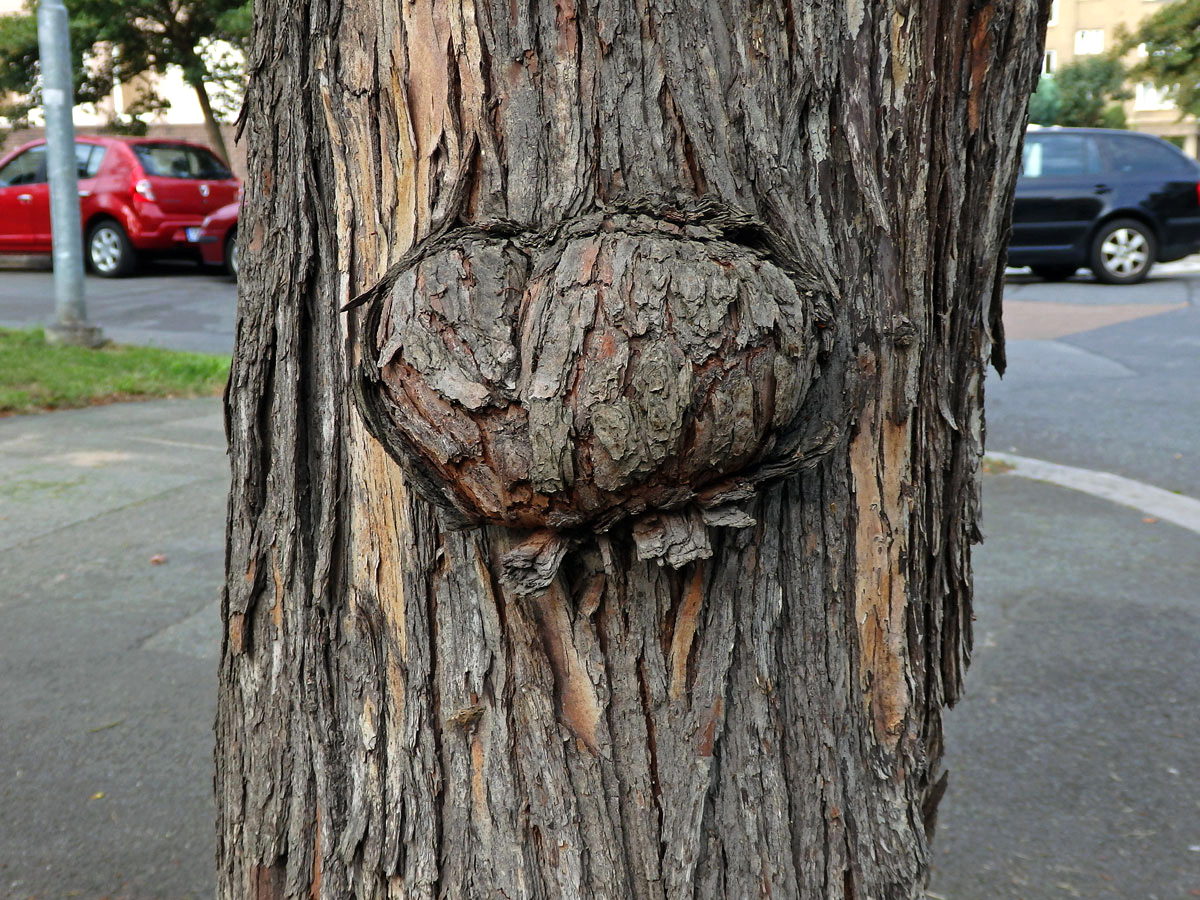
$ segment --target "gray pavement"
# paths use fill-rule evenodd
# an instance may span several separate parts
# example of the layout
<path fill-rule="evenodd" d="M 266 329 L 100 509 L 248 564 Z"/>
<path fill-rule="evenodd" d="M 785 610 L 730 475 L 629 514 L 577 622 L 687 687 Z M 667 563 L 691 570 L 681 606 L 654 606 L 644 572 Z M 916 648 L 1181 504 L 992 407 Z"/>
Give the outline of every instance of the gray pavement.
<path fill-rule="evenodd" d="M 1102 469 L 1200 498 L 1200 272 L 1176 273 L 1167 265 L 1140 286 L 1103 287 L 1082 276 L 1066 284 L 1050 284 L 1030 278 L 1011 278 L 1005 296 L 1006 309 L 1026 315 L 1050 304 L 1072 305 L 1080 311 L 1081 325 L 1086 325 L 1089 310 L 1103 312 L 1106 305 L 1177 308 L 1114 325 L 1064 335 L 1052 340 L 1009 341 L 1009 370 L 1002 380 L 991 375 L 987 387 L 988 447 L 1080 467 Z"/>
<path fill-rule="evenodd" d="M 232 352 L 236 319 L 237 283 L 213 268 L 202 268 L 189 261 L 153 261 L 144 265 L 134 277 L 111 280 L 90 275 L 86 280 L 86 303 L 89 321 L 103 329 L 105 337 L 119 343 L 162 347 L 197 352 L 228 354 Z M 54 322 L 53 274 L 38 268 L 18 269 L 0 269 L 0 327 L 27 327 Z"/>
<path fill-rule="evenodd" d="M 0 419 L 0 773 L 0 898 L 187 898 L 212 893 L 211 749 L 227 468 L 218 401 L 209 399 L 103 407 L 75 412 Z M 1006 474 L 989 474 L 984 482 L 986 543 L 977 552 L 976 650 L 965 697 L 946 719 L 950 788 L 942 804 L 930 896 L 959 900 L 1091 898 L 1184 898 L 1200 893 L 1200 789 L 1200 535 L 1096 498 Z M 1110 471 L 1199 498 L 1200 320 L 1194 300 L 1200 272 L 1167 269 L 1139 289 L 1104 288 L 1083 278 L 1058 286 L 1015 276 L 1009 283 L 1011 343 L 1009 375 L 988 380 L 989 442 L 994 449 Z M 182 309 L 232 308 L 232 284 L 222 300 L 183 287 Z M 135 330 L 146 326 L 133 295 L 112 301 Z M 165 315 L 153 332 L 161 340 L 188 325 Z M 185 277 L 159 273 L 145 281 L 175 289 Z"/>
<path fill-rule="evenodd" d="M 1200 603 L 1200 535 L 1091 496 L 1005 474 L 984 477 L 984 544 L 976 550 L 976 648 L 963 701 L 948 714 L 946 739 L 950 786 L 941 807 L 930 895 L 955 900 L 1049 900 L 1074 897 L 1154 900 L 1200 896 Z M 1005 297 L 1010 369 L 1002 380 L 990 375 L 987 387 L 988 448 L 1119 475 L 1200 499 L 1200 268 L 1194 259 L 1156 269 L 1149 282 L 1130 288 L 1105 287 L 1083 274 L 1061 285 L 1018 275 L 1009 278 Z M 1115 316 L 1125 321 L 1096 328 Z"/>
<path fill-rule="evenodd" d="M 228 480 L 219 402 L 208 399 L 106 406 L 80 411 L 0 419 L 0 723 L 0 898 L 183 898 L 211 896 L 213 887 L 212 736 L 223 558 L 224 501 Z"/>
<path fill-rule="evenodd" d="M 1060 898 L 1163 900 L 1195 896 L 1200 889 L 1200 719 L 1200 535 L 1162 523 L 1145 523 L 1140 513 L 1089 496 L 1007 475 L 985 477 L 985 544 L 977 550 L 976 648 L 967 679 L 967 696 L 947 715 L 946 738 L 950 786 L 943 800 L 934 850 L 933 895 L 951 900 L 1056 900 Z"/>

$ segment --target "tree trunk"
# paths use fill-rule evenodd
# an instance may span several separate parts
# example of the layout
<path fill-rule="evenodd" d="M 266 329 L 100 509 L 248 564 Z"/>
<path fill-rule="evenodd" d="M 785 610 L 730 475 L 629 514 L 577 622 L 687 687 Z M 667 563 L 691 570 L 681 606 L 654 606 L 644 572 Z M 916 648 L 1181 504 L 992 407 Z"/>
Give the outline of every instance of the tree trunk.
<path fill-rule="evenodd" d="M 219 123 L 216 118 L 206 87 L 202 79 L 198 79 L 190 83 L 196 94 L 204 117 L 204 122 L 210 146 L 226 165 L 230 165 L 230 158 Z"/>
<path fill-rule="evenodd" d="M 958 697 L 970 644 L 970 544 L 977 539 L 984 362 L 1002 364 L 998 290 L 1027 97 L 1037 78 L 1045 11 L 1033 0 L 795 4 L 789 0 L 370 2 L 259 0 L 247 98 L 250 176 L 240 227 L 246 244 L 237 344 L 227 406 L 232 462 L 217 759 L 221 898 L 911 898 L 920 896 L 943 776 L 941 708 Z"/>

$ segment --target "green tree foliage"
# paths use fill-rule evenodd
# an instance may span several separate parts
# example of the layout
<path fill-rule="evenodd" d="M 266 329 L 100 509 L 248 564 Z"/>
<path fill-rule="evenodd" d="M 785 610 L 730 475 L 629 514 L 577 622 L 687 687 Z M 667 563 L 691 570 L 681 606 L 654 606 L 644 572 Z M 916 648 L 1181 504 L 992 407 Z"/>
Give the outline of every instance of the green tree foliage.
<path fill-rule="evenodd" d="M 1084 127 L 1122 128 L 1126 125 L 1125 113 L 1121 102 L 1133 96 L 1126 85 L 1126 69 L 1118 59 L 1107 56 L 1086 56 L 1062 66 L 1052 78 L 1043 77 L 1030 101 L 1030 120 L 1036 124 Z"/>
<path fill-rule="evenodd" d="M 1129 75 L 1135 82 L 1148 81 L 1165 90 L 1183 114 L 1200 115 L 1200 0 L 1174 0 L 1144 19 L 1133 33 L 1119 32 L 1117 52 L 1127 53 L 1143 43 L 1147 52 L 1129 69 Z"/>
<path fill-rule="evenodd" d="M 1047 126 L 1057 124 L 1061 98 L 1056 80 L 1050 76 L 1042 76 L 1039 81 L 1037 88 L 1030 98 L 1029 107 L 1029 123 Z"/>
<path fill-rule="evenodd" d="M 95 103 L 111 92 L 115 82 L 127 83 L 144 74 L 163 74 L 170 65 L 180 66 L 187 84 L 195 91 L 204 114 L 210 143 L 228 160 L 217 119 L 235 111 L 242 77 L 239 55 L 223 49 L 231 45 L 241 51 L 248 41 L 250 17 L 248 0 L 65 0 L 70 16 L 77 103 Z M 31 109 L 41 104 L 38 82 L 38 47 L 34 0 L 27 0 L 25 12 L 0 16 L 0 94 L 11 98 L 0 106 L 0 115 L 21 122 Z M 147 90 L 134 107 L 126 110 L 128 119 L 113 124 L 128 130 L 139 130 L 140 116 L 165 107 L 163 98 Z"/>

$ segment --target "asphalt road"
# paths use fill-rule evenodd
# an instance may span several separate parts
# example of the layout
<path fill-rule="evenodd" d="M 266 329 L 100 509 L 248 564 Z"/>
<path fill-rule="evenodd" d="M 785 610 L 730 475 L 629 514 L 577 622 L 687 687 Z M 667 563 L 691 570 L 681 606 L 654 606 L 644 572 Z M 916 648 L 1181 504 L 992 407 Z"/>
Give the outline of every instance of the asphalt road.
<path fill-rule="evenodd" d="M 1003 378 L 989 377 L 986 401 L 989 449 L 1011 451 L 1060 463 L 1110 471 L 1200 498 L 1200 266 L 1190 262 L 1159 267 L 1147 282 L 1133 287 L 1104 287 L 1082 276 L 1062 284 L 1050 284 L 1025 276 L 1010 277 L 1005 296 L 1007 329 L 1019 338 L 1008 342 L 1009 371 Z M 1106 327 L 1087 327 L 1114 315 L 1137 317 Z"/>
<path fill-rule="evenodd" d="M 106 337 L 119 343 L 156 346 L 199 352 L 227 354 L 232 352 L 236 318 L 237 287 L 232 278 L 213 268 L 201 267 L 189 261 L 160 261 L 147 263 L 138 274 L 128 278 L 108 279 L 88 275 L 85 300 L 89 322 L 102 328 Z M 25 327 L 52 323 L 55 317 L 53 275 L 41 269 L 0 269 L 0 327 Z"/>
<path fill-rule="evenodd" d="M 117 406 L 0 421 L 0 692 L 0 898 L 176 898 L 212 896 L 211 762 L 226 462 L 217 400 Z M 976 550 L 976 641 L 965 697 L 947 716 L 948 791 L 942 805 L 929 895 L 950 900 L 1057 900 L 1070 897 L 1162 900 L 1200 896 L 1200 535 L 1106 500 L 1006 473 L 984 476 L 984 545 Z M 1014 275 L 1006 288 L 1010 369 L 987 383 L 989 448 L 1121 475 L 1200 499 L 1200 265 L 1163 267 L 1149 283 L 1133 288 L 1101 287 L 1084 276 L 1057 286 Z M 235 285 L 187 266 L 164 266 L 138 278 L 115 282 L 88 279 L 91 315 L 114 339 L 137 334 L 162 345 L 228 352 L 233 338 Z M 0 271 L 0 325 L 44 321 L 51 291 L 46 273 Z"/>
<path fill-rule="evenodd" d="M 1200 535 L 1092 496 L 1006 474 L 984 476 L 984 544 L 976 550 L 975 651 L 964 700 L 948 713 L 946 740 L 950 785 L 942 803 L 930 895 L 951 900 L 1055 900 L 1074 897 L 1158 900 L 1200 895 Z M 1200 499 L 1200 270 L 1190 263 L 1163 267 L 1143 286 L 1107 288 L 1082 275 L 1062 285 L 1011 275 L 1004 300 L 1010 370 L 1002 379 L 989 375 L 986 404 L 989 449 L 1117 474 Z"/>

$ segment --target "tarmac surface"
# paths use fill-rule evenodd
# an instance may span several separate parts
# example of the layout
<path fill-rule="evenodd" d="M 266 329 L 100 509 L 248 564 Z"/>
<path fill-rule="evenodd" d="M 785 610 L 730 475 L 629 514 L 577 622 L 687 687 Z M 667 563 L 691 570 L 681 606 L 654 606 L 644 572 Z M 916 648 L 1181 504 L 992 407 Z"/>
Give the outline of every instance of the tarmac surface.
<path fill-rule="evenodd" d="M 132 404 L 0 419 L 0 779 L 0 898 L 199 898 L 213 892 L 212 743 L 227 472 L 219 402 L 206 399 Z M 948 791 L 942 804 L 929 896 L 951 900 L 1056 900 L 1070 897 L 1164 899 L 1200 896 L 1200 534 L 1084 493 L 1037 482 L 996 466 L 984 479 L 986 544 L 976 550 L 976 638 L 967 696 L 947 716 Z M 1142 288 L 1103 288 L 1081 278 L 1063 286 L 1012 278 L 1007 326 L 1025 336 L 1010 342 L 1010 374 L 988 382 L 989 446 L 999 450 L 1117 474 L 1200 498 L 1200 313 L 1193 296 L 1200 277 L 1187 269 L 1165 272 Z M 189 316 L 212 316 L 227 294 L 192 297 Z M 177 331 L 169 314 L 162 313 L 162 334 Z M 0 273 L 0 321 L 8 278 Z M 131 315 L 130 330 L 155 331 Z M 1105 305 L 1133 306 L 1116 317 Z"/>
<path fill-rule="evenodd" d="M 109 279 L 92 276 L 85 278 L 85 304 L 89 321 L 102 327 L 105 337 L 118 343 L 164 347 L 195 352 L 227 354 L 232 353 L 236 316 L 237 285 L 232 278 L 214 268 L 201 267 L 190 261 L 163 260 L 146 262 L 133 278 Z M 54 322 L 55 302 L 52 273 L 44 270 L 6 269 L 0 256 L 0 327 L 27 327 Z"/>
<path fill-rule="evenodd" d="M 218 597 L 223 578 L 223 524 L 228 478 L 219 400 L 200 400 L 117 405 L 0 420 L 0 723 L 0 898 L 136 898 L 140 900 L 213 896 L 214 820 L 211 778 L 216 667 L 220 636 Z"/>

